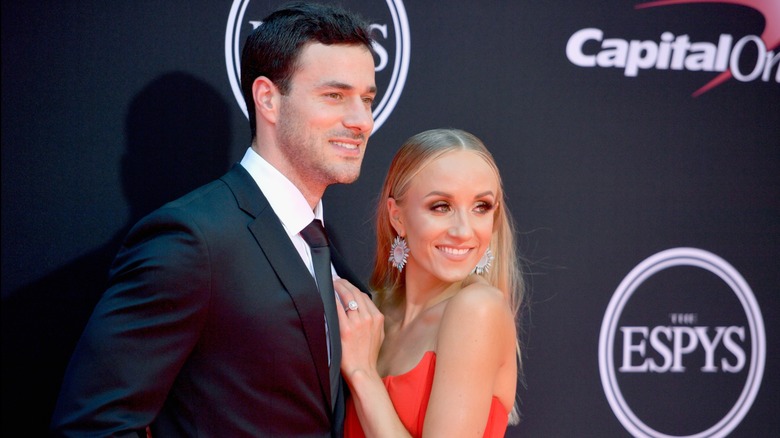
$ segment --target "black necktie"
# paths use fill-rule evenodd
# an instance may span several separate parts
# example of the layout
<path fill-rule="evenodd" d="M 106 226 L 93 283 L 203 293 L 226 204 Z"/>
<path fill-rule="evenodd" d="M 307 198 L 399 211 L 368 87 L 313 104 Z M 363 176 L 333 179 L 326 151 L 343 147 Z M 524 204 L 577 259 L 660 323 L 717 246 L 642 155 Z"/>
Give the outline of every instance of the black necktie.
<path fill-rule="evenodd" d="M 310 247 L 317 285 L 323 302 L 329 337 L 330 353 L 330 374 L 331 400 L 334 405 L 337 396 L 340 376 L 341 348 L 337 313 L 331 271 L 331 263 L 328 239 L 321 221 L 314 219 L 308 226 L 301 231 L 301 235 Z"/>

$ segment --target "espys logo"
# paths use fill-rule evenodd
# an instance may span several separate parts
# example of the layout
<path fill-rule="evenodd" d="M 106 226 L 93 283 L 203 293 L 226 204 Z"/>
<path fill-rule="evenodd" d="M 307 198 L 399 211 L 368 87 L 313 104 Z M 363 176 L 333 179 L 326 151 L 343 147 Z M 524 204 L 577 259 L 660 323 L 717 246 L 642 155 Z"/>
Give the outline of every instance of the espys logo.
<path fill-rule="evenodd" d="M 761 36 L 747 35 L 737 40 L 730 34 L 721 34 L 717 43 L 704 41 L 691 41 L 689 35 L 675 35 L 668 31 L 660 33 L 660 41 L 646 40 L 628 40 L 620 38 L 606 38 L 603 30 L 596 28 L 585 28 L 574 33 L 567 42 L 566 55 L 570 62 L 581 67 L 605 67 L 622 68 L 626 77 L 636 77 L 641 69 L 722 72 L 692 94 L 695 98 L 733 77 L 741 82 L 761 81 L 770 82 L 774 70 L 774 82 L 780 83 L 780 55 L 773 52 L 780 45 L 780 0 L 658 0 L 637 5 L 636 10 L 662 6 L 697 3 L 718 3 L 739 5 L 751 8 L 762 14 L 766 24 Z"/>
<path fill-rule="evenodd" d="M 611 409 L 626 430 L 636 437 L 724 437 L 738 425 L 750 408 L 761 385 L 766 360 L 766 340 L 762 315 L 751 289 L 741 275 L 726 261 L 714 254 L 696 248 L 675 248 L 653 255 L 636 266 L 618 286 L 609 304 L 602 323 L 599 342 L 599 363 L 602 385 Z"/>
<path fill-rule="evenodd" d="M 345 2 L 339 3 L 344 7 L 355 11 L 366 17 L 374 20 L 370 26 L 375 41 L 374 46 L 376 79 L 379 92 L 373 113 L 374 119 L 374 133 L 378 130 L 392 112 L 403 90 L 409 68 L 410 50 L 410 34 L 407 16 L 402 0 L 386 0 L 386 2 L 374 1 L 369 2 L 361 1 Z M 262 24 L 261 19 L 274 10 L 268 2 L 258 2 L 257 7 L 248 0 L 234 0 L 229 15 L 225 37 L 225 57 L 228 76 L 236 100 L 244 115 L 248 117 L 247 109 L 242 95 L 240 81 L 240 54 L 243 43 L 250 32 Z M 386 8 L 381 6 L 386 3 Z"/>

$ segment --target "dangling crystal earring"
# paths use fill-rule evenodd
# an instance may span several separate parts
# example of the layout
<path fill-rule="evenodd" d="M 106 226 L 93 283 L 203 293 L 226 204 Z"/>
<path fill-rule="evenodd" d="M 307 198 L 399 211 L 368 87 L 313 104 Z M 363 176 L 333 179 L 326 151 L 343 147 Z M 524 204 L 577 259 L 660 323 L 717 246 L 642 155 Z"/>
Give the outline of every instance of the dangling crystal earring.
<path fill-rule="evenodd" d="M 489 247 L 483 255 L 472 272 L 477 274 L 482 275 L 488 272 L 491 266 L 491 264 L 494 259 L 494 257 Z"/>
<path fill-rule="evenodd" d="M 391 246 L 390 251 L 390 255 L 388 261 L 396 268 L 401 272 L 407 262 L 407 258 L 410 251 L 407 245 L 405 238 L 397 235 Z"/>

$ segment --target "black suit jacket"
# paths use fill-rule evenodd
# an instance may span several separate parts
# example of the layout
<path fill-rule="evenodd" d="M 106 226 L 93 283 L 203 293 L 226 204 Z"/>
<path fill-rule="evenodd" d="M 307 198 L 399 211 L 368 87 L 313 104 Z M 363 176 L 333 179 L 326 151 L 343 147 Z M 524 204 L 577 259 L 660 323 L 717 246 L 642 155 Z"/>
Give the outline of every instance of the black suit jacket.
<path fill-rule="evenodd" d="M 236 165 L 225 176 L 153 212 L 132 228 L 112 267 L 110 285 L 96 307 L 69 364 L 51 425 L 56 435 L 91 436 L 118 436 L 142 432 L 149 423 L 155 437 L 340 436 L 344 409 L 344 386 L 342 382 L 334 414 L 331 410 L 324 311 L 316 284 L 261 191 L 243 166 Z M 366 290 L 346 266 L 338 251 L 332 249 L 332 261 L 339 275 Z"/>

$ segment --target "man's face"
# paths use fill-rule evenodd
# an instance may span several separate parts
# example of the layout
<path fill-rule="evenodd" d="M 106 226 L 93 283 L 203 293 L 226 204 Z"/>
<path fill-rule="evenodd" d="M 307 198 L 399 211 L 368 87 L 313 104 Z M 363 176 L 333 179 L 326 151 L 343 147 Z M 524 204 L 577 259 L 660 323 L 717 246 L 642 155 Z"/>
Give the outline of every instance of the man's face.
<path fill-rule="evenodd" d="M 351 183 L 358 178 L 369 135 L 373 128 L 372 104 L 376 94 L 374 63 L 373 56 L 365 47 L 357 45 L 326 45 L 314 43 L 304 47 L 300 56 L 297 70 L 293 75 L 287 95 L 281 97 L 280 114 L 277 127 L 279 151 L 285 158 L 288 177 L 302 189 L 321 190 L 334 183 Z"/>

